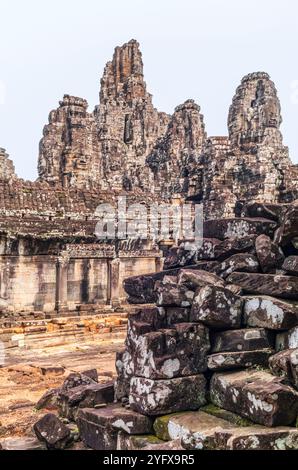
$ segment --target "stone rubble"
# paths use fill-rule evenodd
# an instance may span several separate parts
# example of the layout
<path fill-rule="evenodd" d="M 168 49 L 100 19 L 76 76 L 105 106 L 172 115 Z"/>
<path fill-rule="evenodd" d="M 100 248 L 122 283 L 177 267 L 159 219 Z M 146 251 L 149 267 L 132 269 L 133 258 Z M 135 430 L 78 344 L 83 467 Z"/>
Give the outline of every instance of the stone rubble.
<path fill-rule="evenodd" d="M 74 417 L 84 444 L 94 449 L 218 449 L 233 450 L 240 449 L 277 450 L 298 449 L 298 431 L 295 427 L 298 414 L 298 309 L 297 275 L 290 259 L 291 269 L 280 271 L 285 258 L 284 249 L 292 246 L 292 257 L 298 256 L 295 240 L 297 234 L 295 225 L 285 224 L 293 207 L 288 204 L 276 219 L 275 228 L 268 239 L 268 228 L 273 221 L 262 222 L 263 233 L 254 234 L 250 243 L 245 232 L 242 237 L 233 238 L 236 232 L 231 231 L 231 238 L 225 238 L 225 249 L 205 251 L 203 263 L 197 252 L 188 257 L 177 247 L 170 249 L 165 264 L 167 269 L 158 273 L 132 277 L 125 280 L 124 287 L 135 308 L 129 315 L 125 348 L 116 358 L 117 377 L 113 398 L 117 403 L 111 404 L 101 396 L 96 404 L 85 406 L 83 399 Z M 232 265 L 230 257 L 255 257 L 259 257 L 256 271 L 251 272 L 251 265 L 240 263 L 241 269 L 225 276 L 225 268 Z M 274 241 L 282 229 L 287 231 L 287 243 Z M 212 246 L 219 247 L 223 233 L 213 233 L 218 242 Z M 272 208 L 263 204 L 262 211 L 271 214 Z M 90 384 L 85 384 L 75 388 L 89 389 Z M 219 232 L 224 227 L 219 220 Z M 148 420 L 145 428 L 140 424 Z"/>

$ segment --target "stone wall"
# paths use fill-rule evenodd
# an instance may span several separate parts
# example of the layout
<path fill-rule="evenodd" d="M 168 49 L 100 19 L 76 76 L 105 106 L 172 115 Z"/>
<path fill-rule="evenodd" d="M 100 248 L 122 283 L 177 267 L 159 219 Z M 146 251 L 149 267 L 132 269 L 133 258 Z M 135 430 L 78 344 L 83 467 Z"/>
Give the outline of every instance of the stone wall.
<path fill-rule="evenodd" d="M 155 272 L 159 266 L 160 252 L 153 247 L 144 244 L 136 248 L 116 251 L 114 245 L 92 244 L 79 245 L 73 244 L 52 244 L 48 243 L 46 251 L 53 254 L 32 254 L 35 250 L 34 243 L 29 245 L 19 240 L 18 246 L 22 253 L 16 253 L 16 246 L 2 238 L 2 246 L 6 244 L 6 254 L 0 257 L 0 314 L 5 315 L 12 314 L 16 316 L 20 313 L 31 312 L 50 314 L 86 310 L 90 307 L 98 308 L 102 305 L 109 305 L 116 307 L 124 303 L 126 298 L 122 285 L 124 278 L 141 273 Z"/>

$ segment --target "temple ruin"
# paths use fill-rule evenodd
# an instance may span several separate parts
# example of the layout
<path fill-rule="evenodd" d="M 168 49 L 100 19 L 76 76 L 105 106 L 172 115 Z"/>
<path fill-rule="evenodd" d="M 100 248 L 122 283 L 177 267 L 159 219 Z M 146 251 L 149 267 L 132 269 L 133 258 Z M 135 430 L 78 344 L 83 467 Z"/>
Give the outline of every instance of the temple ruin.
<path fill-rule="evenodd" d="M 251 73 L 243 78 L 229 106 L 227 136 L 207 136 L 202 109 L 191 98 L 176 107 L 171 116 L 156 109 L 144 79 L 142 55 L 135 40 L 116 48 L 112 60 L 107 63 L 100 84 L 99 103 L 91 112 L 85 99 L 65 94 L 57 109 L 51 111 L 39 146 L 38 179 L 35 182 L 20 180 L 5 149 L 0 149 L 0 355 L 13 348 L 27 350 L 27 362 L 34 356 L 34 363 L 19 364 L 20 356 L 16 355 L 11 370 L 22 386 L 36 380 L 45 385 L 48 376 L 52 388 L 34 403 L 34 412 L 43 414 L 31 423 L 38 441 L 30 433 L 23 442 L 0 441 L 0 447 L 63 449 L 68 447 L 100 450 L 298 449 L 298 431 L 295 425 L 298 413 L 298 166 L 291 162 L 289 150 L 283 143 L 281 108 L 274 83 L 266 72 Z M 100 218 L 98 207 L 106 203 L 111 216 L 124 196 L 127 206 L 142 203 L 146 209 L 164 203 L 177 208 L 187 204 L 192 216 L 197 203 L 205 209 L 201 245 L 193 245 L 189 251 L 190 239 L 161 235 L 100 239 L 96 231 Z M 43 363 L 43 346 L 64 345 L 89 336 L 111 340 L 112 352 L 96 344 L 98 357 L 91 357 L 90 345 L 78 353 L 76 343 L 68 351 L 69 366 Z M 98 364 L 116 356 L 116 366 L 98 375 Z M 87 369 L 76 362 L 76 353 L 82 362 L 88 349 Z M 155 213 L 155 222 L 160 223 L 163 214 Z M 118 212 L 116 223 L 118 229 L 122 220 Z M 9 423 L 3 433 L 11 434 Z M 132 224 L 134 213 L 128 213 Z"/>
<path fill-rule="evenodd" d="M 35 316 L 53 315 L 69 311 L 93 309 L 97 305 L 118 305 L 125 300 L 121 282 L 127 277 L 157 270 L 161 266 L 163 254 L 158 243 L 148 241 L 141 243 L 104 244 L 97 241 L 94 235 L 96 207 L 103 202 L 116 203 L 118 195 L 126 195 L 130 203 L 175 202 L 204 203 L 205 218 L 226 217 L 240 214 L 243 203 L 251 200 L 269 203 L 294 201 L 297 196 L 298 166 L 292 164 L 280 131 L 281 118 L 280 105 L 274 84 L 266 73 L 258 72 L 244 77 L 233 99 L 228 118 L 228 137 L 207 137 L 200 107 L 191 99 L 176 108 L 172 116 L 155 110 L 144 80 L 142 56 L 137 41 L 132 40 L 115 50 L 112 61 L 107 63 L 101 80 L 100 101 L 93 112 L 89 112 L 86 99 L 65 95 L 56 110 L 51 111 L 40 144 L 38 164 L 38 180 L 34 182 L 24 181 L 16 176 L 13 164 L 3 148 L 0 152 L 0 238 L 1 253 L 0 304 L 1 315 L 16 315 L 20 312 L 35 312 Z"/>

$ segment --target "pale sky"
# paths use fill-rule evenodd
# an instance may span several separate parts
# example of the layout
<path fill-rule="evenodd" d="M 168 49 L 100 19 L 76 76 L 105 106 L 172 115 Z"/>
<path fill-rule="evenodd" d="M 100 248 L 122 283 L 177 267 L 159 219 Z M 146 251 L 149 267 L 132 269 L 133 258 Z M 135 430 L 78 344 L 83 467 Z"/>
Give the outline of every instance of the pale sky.
<path fill-rule="evenodd" d="M 298 164 L 298 63 L 297 56 L 298 34 L 298 2 L 294 0 L 251 0 L 244 2 L 232 0 L 54 0 L 47 2 L 38 0 L 0 0 L 0 147 L 6 148 L 15 164 L 18 175 L 26 179 L 35 179 L 37 175 L 38 144 L 50 110 L 55 108 L 65 93 L 87 98 L 91 111 L 98 102 L 99 84 L 105 63 L 112 58 L 114 47 L 134 38 L 140 42 L 143 55 L 145 77 L 149 92 L 153 94 L 154 105 L 160 110 L 172 113 L 175 107 L 189 98 L 194 99 L 201 107 L 208 135 L 227 135 L 227 115 L 235 90 L 243 76 L 253 71 L 267 71 L 275 82 L 282 105 L 284 143 L 289 146 L 292 159 Z"/>

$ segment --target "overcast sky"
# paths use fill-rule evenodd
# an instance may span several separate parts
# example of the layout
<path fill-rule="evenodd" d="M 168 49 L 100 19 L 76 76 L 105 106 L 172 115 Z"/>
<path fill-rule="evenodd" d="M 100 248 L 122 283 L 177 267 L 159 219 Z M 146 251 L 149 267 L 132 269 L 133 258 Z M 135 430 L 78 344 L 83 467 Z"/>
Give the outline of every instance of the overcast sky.
<path fill-rule="evenodd" d="M 14 161 L 18 175 L 26 179 L 35 179 L 37 175 L 38 144 L 50 110 L 56 108 L 60 99 L 66 93 L 87 98 L 91 111 L 98 102 L 99 84 L 105 63 L 111 59 L 114 47 L 134 38 L 140 42 L 143 55 L 145 75 L 149 91 L 153 94 L 154 104 L 160 110 L 172 113 L 175 106 L 192 97 L 202 108 L 208 135 L 226 135 L 228 109 L 235 91 L 242 77 L 248 73 L 261 70 L 268 72 L 276 84 L 282 105 L 284 142 L 289 145 L 291 158 L 298 163 L 298 63 L 297 56 L 298 34 L 298 2 L 291 0 L 250 0 L 246 2 L 231 0 L 54 0 L 48 2 L 37 0 L 0 0 L 0 147 L 5 147 Z"/>

